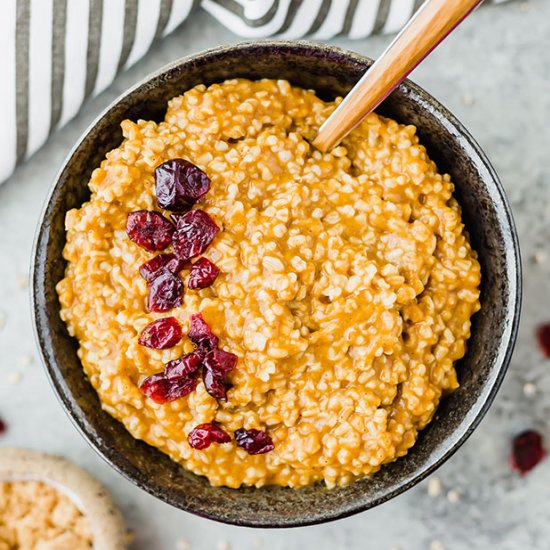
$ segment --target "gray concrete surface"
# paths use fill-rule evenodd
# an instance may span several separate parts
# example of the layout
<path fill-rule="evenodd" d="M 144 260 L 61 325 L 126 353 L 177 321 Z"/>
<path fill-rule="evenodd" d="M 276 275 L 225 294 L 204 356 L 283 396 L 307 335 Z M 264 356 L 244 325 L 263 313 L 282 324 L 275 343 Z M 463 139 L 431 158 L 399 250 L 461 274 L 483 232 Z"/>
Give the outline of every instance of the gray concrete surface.
<path fill-rule="evenodd" d="M 533 336 L 537 323 L 550 319 L 550 34 L 550 1 L 533 0 L 480 9 L 414 73 L 413 79 L 438 98 L 465 123 L 492 160 L 511 199 L 521 241 L 525 267 L 523 316 L 518 344 L 507 379 L 492 409 L 470 440 L 437 474 L 444 489 L 439 497 L 428 496 L 426 482 L 375 510 L 328 525 L 281 531 L 260 531 L 224 526 L 180 512 L 138 490 L 111 469 L 88 447 L 59 407 L 37 358 L 29 311 L 28 290 L 25 286 L 35 225 L 50 183 L 68 150 L 97 113 L 115 97 L 146 74 L 183 55 L 212 46 L 239 40 L 205 15 L 199 15 L 150 52 L 142 62 L 118 78 L 112 87 L 85 107 L 78 118 L 52 138 L 49 143 L 0 188 L 0 308 L 3 327 L 0 331 L 0 415 L 9 425 L 9 431 L 0 438 L 0 446 L 23 446 L 63 454 L 89 470 L 109 487 L 123 511 L 129 527 L 135 534 L 133 550 L 171 550 L 183 538 L 193 550 L 221 550 L 228 543 L 233 550 L 310 550 L 442 550 L 544 550 L 550 548 L 550 459 L 522 479 L 512 474 L 507 464 L 509 441 L 516 432 L 529 427 L 540 429 L 550 443 L 550 361 L 542 359 Z M 374 57 L 380 53 L 390 37 L 377 37 L 356 42 L 336 39 L 336 43 Z M 524 383 L 533 383 L 534 395 L 525 396 Z M 449 502 L 447 491 L 457 492 L 458 502 Z M 531 261 L 536 253 L 539 263 Z"/>

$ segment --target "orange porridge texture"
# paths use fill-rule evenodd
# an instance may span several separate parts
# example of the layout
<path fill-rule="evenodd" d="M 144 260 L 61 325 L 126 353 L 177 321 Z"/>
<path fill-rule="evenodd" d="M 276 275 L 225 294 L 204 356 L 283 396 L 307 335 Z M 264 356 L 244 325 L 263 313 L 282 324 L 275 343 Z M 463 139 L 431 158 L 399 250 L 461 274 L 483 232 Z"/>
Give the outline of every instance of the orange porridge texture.
<path fill-rule="evenodd" d="M 415 135 L 415 129 L 372 113 L 340 146 L 323 155 L 308 143 L 335 105 L 284 81 L 233 80 L 207 87 L 200 85 L 170 101 L 164 122 L 122 122 L 124 140 L 91 175 L 91 201 L 67 213 L 66 276 L 58 285 L 63 318 L 80 345 L 79 354 L 85 371 L 99 395 L 104 409 L 123 423 L 132 435 L 149 443 L 215 485 L 230 486 L 276 484 L 295 488 L 323 480 L 328 487 L 349 483 L 406 454 L 434 414 L 442 395 L 458 387 L 454 363 L 464 355 L 472 316 L 479 308 L 480 266 L 467 238 L 449 176 L 440 174 Z M 158 210 L 154 193 L 153 170 L 162 162 L 179 156 L 197 165 L 211 178 L 211 189 L 198 203 L 222 229 L 204 255 L 222 270 L 212 286 L 200 291 L 186 290 L 183 306 L 171 311 L 187 333 L 189 316 L 200 311 L 220 341 L 220 347 L 239 356 L 237 368 L 228 375 L 233 386 L 225 403 L 218 402 L 199 384 L 196 391 L 170 403 L 158 404 L 141 394 L 138 386 L 145 377 L 162 371 L 164 364 L 193 349 L 187 337 L 175 347 L 161 352 L 138 345 L 138 335 L 148 323 L 165 315 L 146 311 L 147 286 L 137 270 L 152 255 L 132 242 L 124 231 L 128 212 L 141 209 Z M 231 442 L 196 451 L 188 445 L 187 435 L 196 425 L 215 421 L 229 434 L 240 428 L 266 430 L 276 449 L 253 457 Z"/>

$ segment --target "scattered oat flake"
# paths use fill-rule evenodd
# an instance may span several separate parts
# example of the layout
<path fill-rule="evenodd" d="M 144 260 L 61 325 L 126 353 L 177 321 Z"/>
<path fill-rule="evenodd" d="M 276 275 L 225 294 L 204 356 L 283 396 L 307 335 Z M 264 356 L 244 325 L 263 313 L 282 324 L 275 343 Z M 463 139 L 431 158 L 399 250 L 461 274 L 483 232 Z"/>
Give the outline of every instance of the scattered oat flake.
<path fill-rule="evenodd" d="M 454 490 L 449 490 L 447 493 L 447 499 L 450 503 L 455 504 L 460 501 L 460 494 L 458 491 Z"/>
<path fill-rule="evenodd" d="M 20 381 L 22 377 L 21 373 L 15 371 L 8 374 L 7 380 L 9 384 L 14 385 L 20 382 Z"/>
<path fill-rule="evenodd" d="M 33 364 L 34 360 L 33 356 L 29 354 L 22 355 L 19 361 L 19 364 L 24 367 L 27 367 Z"/>
<path fill-rule="evenodd" d="M 546 258 L 546 254 L 542 251 L 537 251 L 533 254 L 532 258 L 532 262 L 536 264 L 542 264 L 545 262 Z"/>
<path fill-rule="evenodd" d="M 539 326 L 537 330 L 537 336 L 540 348 L 543 354 L 548 358 L 550 358 L 550 323 L 546 323 Z"/>
<path fill-rule="evenodd" d="M 471 106 L 475 103 L 475 99 L 474 98 L 471 94 L 467 93 L 462 96 L 462 101 L 465 106 Z"/>
<path fill-rule="evenodd" d="M 25 289 L 28 287 L 29 283 L 29 279 L 28 275 L 21 275 L 17 277 L 16 282 L 18 288 L 21 289 Z"/>
<path fill-rule="evenodd" d="M 191 546 L 189 542 L 185 539 L 181 539 L 176 542 L 176 550 L 190 550 Z"/>
<path fill-rule="evenodd" d="M 524 13 L 529 11 L 530 7 L 529 3 L 525 1 L 519 4 L 519 7 L 520 11 L 524 12 Z"/>
<path fill-rule="evenodd" d="M 252 541 L 252 545 L 254 549 L 260 549 L 263 545 L 263 540 L 260 538 L 254 538 Z"/>
<path fill-rule="evenodd" d="M 231 548 L 230 544 L 226 541 L 220 541 L 217 545 L 217 550 L 231 550 Z"/>
<path fill-rule="evenodd" d="M 429 496 L 434 498 L 440 496 L 442 489 L 442 484 L 440 478 L 433 476 L 428 481 L 427 488 L 427 492 Z"/>
<path fill-rule="evenodd" d="M 537 388 L 535 384 L 530 382 L 528 382 L 523 385 L 523 392 L 526 397 L 531 397 L 535 395 L 537 391 Z"/>
<path fill-rule="evenodd" d="M 438 540 L 433 540 L 430 545 L 429 549 L 432 550 L 445 550 L 445 548 L 442 542 Z"/>

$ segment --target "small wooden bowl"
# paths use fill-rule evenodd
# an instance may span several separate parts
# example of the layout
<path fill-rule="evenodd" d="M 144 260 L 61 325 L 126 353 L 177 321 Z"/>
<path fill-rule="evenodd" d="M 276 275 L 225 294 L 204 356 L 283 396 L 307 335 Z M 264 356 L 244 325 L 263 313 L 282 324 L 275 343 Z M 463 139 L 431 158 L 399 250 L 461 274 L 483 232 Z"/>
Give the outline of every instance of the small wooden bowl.
<path fill-rule="evenodd" d="M 33 481 L 39 481 L 51 485 L 69 497 L 81 512 L 88 520 L 94 537 L 93 544 L 94 550 L 123 550 L 127 547 L 126 540 L 126 531 L 122 516 L 106 489 L 85 471 L 63 457 L 55 456 L 39 452 L 16 448 L 5 448 L 0 450 L 0 482 Z"/>

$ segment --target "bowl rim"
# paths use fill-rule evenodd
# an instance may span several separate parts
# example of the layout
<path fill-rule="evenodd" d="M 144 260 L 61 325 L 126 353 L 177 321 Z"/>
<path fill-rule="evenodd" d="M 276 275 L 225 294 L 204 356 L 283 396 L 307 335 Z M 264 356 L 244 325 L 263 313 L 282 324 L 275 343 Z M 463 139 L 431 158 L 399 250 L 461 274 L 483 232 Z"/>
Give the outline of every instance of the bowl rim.
<path fill-rule="evenodd" d="M 458 426 L 445 440 L 446 446 L 443 451 L 436 450 L 425 463 L 406 478 L 400 480 L 382 494 L 347 509 L 323 510 L 322 514 L 274 523 L 256 523 L 235 517 L 227 518 L 192 508 L 182 508 L 175 499 L 135 477 L 135 469 L 124 460 L 115 460 L 112 453 L 107 454 L 97 443 L 85 422 L 77 417 L 62 388 L 63 378 L 59 375 L 55 361 L 51 362 L 45 350 L 48 344 L 43 337 L 44 326 L 38 314 L 38 306 L 41 289 L 37 273 L 37 258 L 48 226 L 47 217 L 52 199 L 61 183 L 62 176 L 73 157 L 92 130 L 119 102 L 153 80 L 183 65 L 216 56 L 224 52 L 243 53 L 255 48 L 300 50 L 312 56 L 329 54 L 343 56 L 360 65 L 373 63 L 369 57 L 340 47 L 308 40 L 285 40 L 267 39 L 245 41 L 211 48 L 190 54 L 169 63 L 149 74 L 118 96 L 98 114 L 82 133 L 63 161 L 46 196 L 39 218 L 32 249 L 30 273 L 31 279 L 30 303 L 35 340 L 50 384 L 63 409 L 85 440 L 106 463 L 134 485 L 170 505 L 198 516 L 232 525 L 261 528 L 286 528 L 313 525 L 344 518 L 375 507 L 399 495 L 419 483 L 435 471 L 457 451 L 476 429 L 493 402 L 506 374 L 516 342 L 522 302 L 522 271 L 519 241 L 510 205 L 498 175 L 479 145 L 457 117 L 421 87 L 407 78 L 399 87 L 407 90 L 414 102 L 424 111 L 429 105 L 432 114 L 439 124 L 461 143 L 469 159 L 474 160 L 482 175 L 483 185 L 497 203 L 502 215 L 499 225 L 510 240 L 511 247 L 507 254 L 505 262 L 510 284 L 509 301 L 504 322 L 505 326 L 494 362 L 494 366 L 484 383 L 475 404 Z"/>

